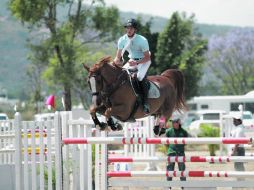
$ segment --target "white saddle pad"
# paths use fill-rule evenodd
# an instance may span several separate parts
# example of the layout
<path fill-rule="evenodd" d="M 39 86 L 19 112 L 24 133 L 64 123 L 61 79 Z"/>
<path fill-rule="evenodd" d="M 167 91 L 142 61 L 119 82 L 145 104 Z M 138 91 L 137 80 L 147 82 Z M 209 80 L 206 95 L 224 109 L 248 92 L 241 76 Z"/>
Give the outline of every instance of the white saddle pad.
<path fill-rule="evenodd" d="M 148 94 L 148 98 L 159 98 L 160 96 L 160 92 L 157 86 L 153 83 L 149 81 L 150 85 L 150 88 Z"/>

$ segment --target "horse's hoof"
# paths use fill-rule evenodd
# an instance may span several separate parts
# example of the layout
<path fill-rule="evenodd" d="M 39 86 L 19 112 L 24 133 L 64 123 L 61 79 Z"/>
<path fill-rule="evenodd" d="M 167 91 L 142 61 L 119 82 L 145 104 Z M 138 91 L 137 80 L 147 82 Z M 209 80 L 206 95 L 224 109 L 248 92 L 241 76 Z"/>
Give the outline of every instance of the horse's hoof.
<path fill-rule="evenodd" d="M 158 135 L 160 132 L 160 127 L 161 126 L 158 125 L 154 126 L 153 130 L 155 135 Z"/>
<path fill-rule="evenodd" d="M 103 122 L 101 122 L 101 125 L 99 125 L 101 131 L 103 131 L 107 128 L 107 124 Z"/>
<path fill-rule="evenodd" d="M 110 127 L 112 131 L 116 131 L 117 129 L 117 127 L 115 123 L 114 125 L 110 125 Z"/>
<path fill-rule="evenodd" d="M 165 134 L 166 132 L 166 128 L 161 128 L 159 134 L 159 136 Z"/>
<path fill-rule="evenodd" d="M 119 131 L 123 130 L 123 128 L 121 124 L 117 122 L 116 125 L 117 130 Z"/>

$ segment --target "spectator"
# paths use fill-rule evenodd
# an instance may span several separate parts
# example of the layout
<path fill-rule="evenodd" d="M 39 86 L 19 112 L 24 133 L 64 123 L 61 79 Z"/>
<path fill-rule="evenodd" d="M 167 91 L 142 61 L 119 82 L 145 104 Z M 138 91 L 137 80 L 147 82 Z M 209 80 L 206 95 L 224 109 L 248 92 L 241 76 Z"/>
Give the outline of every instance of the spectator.
<path fill-rule="evenodd" d="M 181 120 L 178 118 L 175 119 L 171 121 L 173 126 L 166 130 L 166 137 L 170 138 L 179 137 L 183 138 L 184 137 L 188 137 L 188 135 L 187 131 L 182 128 L 181 125 Z M 168 148 L 168 157 L 173 156 L 185 156 L 185 145 L 183 144 L 170 144 Z M 175 167 L 175 162 L 169 162 L 167 166 L 167 171 L 173 171 Z M 178 167 L 179 171 L 184 171 L 185 169 L 185 163 L 183 162 L 178 162 Z M 182 181 L 186 181 L 186 177 L 180 177 L 181 182 Z M 167 177 L 167 179 L 168 181 L 172 181 L 172 177 Z M 183 187 L 182 188 L 183 190 Z"/>
<path fill-rule="evenodd" d="M 245 136 L 244 131 L 244 127 L 242 123 L 242 120 L 240 116 L 235 116 L 233 119 L 233 123 L 235 127 L 234 128 L 231 132 L 231 137 L 238 138 L 246 137 Z M 243 144 L 235 144 L 232 149 L 232 156 L 245 156 L 245 149 Z M 234 162 L 234 167 L 236 171 L 245 171 L 244 165 L 243 162 Z"/>

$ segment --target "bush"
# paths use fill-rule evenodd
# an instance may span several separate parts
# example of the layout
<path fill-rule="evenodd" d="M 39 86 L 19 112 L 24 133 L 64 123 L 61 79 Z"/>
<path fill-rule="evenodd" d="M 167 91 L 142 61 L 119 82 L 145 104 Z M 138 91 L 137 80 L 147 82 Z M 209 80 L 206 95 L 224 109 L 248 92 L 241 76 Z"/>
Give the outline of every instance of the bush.
<path fill-rule="evenodd" d="M 201 124 L 200 128 L 201 130 L 200 135 L 199 133 L 199 137 L 219 137 L 220 135 L 220 130 L 219 128 L 214 126 L 211 124 Z M 215 155 L 216 150 L 219 150 L 219 145 L 217 144 L 210 144 L 209 146 L 208 144 L 209 153 L 210 151 L 210 156 L 215 156 L 216 154 Z"/>
<path fill-rule="evenodd" d="M 156 148 L 157 151 L 163 153 L 165 155 L 167 155 L 168 149 L 168 145 L 157 145 Z"/>

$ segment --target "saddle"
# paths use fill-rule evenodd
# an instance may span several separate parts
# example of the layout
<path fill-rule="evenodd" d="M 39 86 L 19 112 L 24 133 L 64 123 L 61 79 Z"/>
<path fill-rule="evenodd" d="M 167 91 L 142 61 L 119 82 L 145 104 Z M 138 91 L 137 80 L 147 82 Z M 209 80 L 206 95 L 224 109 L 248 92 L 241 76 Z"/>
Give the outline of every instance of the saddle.
<path fill-rule="evenodd" d="M 135 122 L 134 114 L 135 114 L 139 106 L 143 104 L 143 100 L 144 96 L 142 88 L 140 84 L 140 81 L 138 80 L 136 75 L 138 70 L 136 69 L 128 69 L 127 74 L 128 72 L 129 78 L 129 80 L 133 91 L 136 97 L 136 101 L 134 105 L 133 109 L 128 119 L 126 120 L 129 122 Z M 159 98 L 160 96 L 159 87 L 151 81 L 146 78 L 148 77 L 146 77 L 142 80 L 147 80 L 149 85 L 148 86 L 148 98 Z"/>
<path fill-rule="evenodd" d="M 128 69 L 129 77 L 132 88 L 136 96 L 137 97 L 141 97 L 142 99 L 143 93 L 142 95 L 142 90 L 140 85 L 140 81 L 137 79 L 136 75 L 138 70 L 136 69 Z M 159 88 L 155 83 L 147 79 L 147 77 L 146 77 L 142 80 L 147 80 L 149 84 L 148 87 L 149 89 L 148 94 L 148 98 L 158 98 L 160 97 L 160 93 Z"/>

